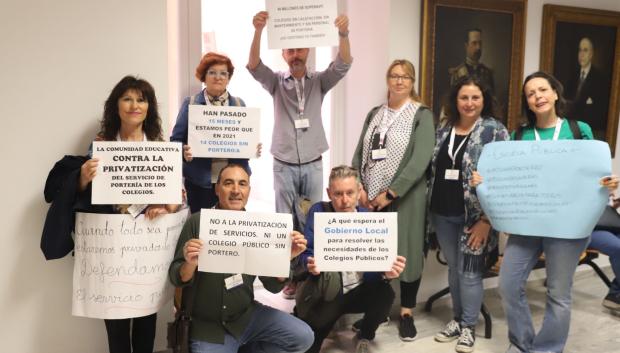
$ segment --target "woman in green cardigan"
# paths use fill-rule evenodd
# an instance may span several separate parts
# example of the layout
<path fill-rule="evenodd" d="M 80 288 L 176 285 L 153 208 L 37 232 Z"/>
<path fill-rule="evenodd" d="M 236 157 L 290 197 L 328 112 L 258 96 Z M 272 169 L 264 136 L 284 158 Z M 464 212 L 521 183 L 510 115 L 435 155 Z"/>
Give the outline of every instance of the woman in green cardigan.
<path fill-rule="evenodd" d="M 399 337 L 404 341 L 412 341 L 417 334 L 412 313 L 420 283 L 424 260 L 423 252 L 425 233 L 427 182 L 426 171 L 432 156 L 435 140 L 433 114 L 427 107 L 423 106 L 414 88 L 415 74 L 413 64 L 406 60 L 395 60 L 388 68 L 386 76 L 388 90 L 387 103 L 372 109 L 367 115 L 353 159 L 352 163 L 360 172 L 364 189 L 361 199 L 362 205 L 374 211 L 398 212 L 398 254 L 407 257 L 406 267 L 400 278 L 401 304 L 399 331 Z"/>

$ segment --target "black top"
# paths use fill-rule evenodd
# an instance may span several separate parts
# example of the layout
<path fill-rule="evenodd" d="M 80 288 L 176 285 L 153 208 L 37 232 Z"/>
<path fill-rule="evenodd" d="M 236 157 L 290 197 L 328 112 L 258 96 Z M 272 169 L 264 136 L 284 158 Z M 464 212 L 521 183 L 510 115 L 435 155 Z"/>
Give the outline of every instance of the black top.
<path fill-rule="evenodd" d="M 462 161 L 467 142 L 467 140 L 457 153 L 454 168 L 452 168 L 452 161 L 448 155 L 449 137 L 444 140 L 437 156 L 435 178 L 432 194 L 431 203 L 431 211 L 442 216 L 458 216 L 464 214 L 464 193 L 462 181 L 462 173 L 459 172 L 459 176 L 458 180 L 445 180 L 445 174 L 446 169 L 457 169 L 460 171 L 462 167 Z M 453 149 L 454 151 L 464 139 L 468 138 L 469 135 L 460 135 L 456 134 Z"/>

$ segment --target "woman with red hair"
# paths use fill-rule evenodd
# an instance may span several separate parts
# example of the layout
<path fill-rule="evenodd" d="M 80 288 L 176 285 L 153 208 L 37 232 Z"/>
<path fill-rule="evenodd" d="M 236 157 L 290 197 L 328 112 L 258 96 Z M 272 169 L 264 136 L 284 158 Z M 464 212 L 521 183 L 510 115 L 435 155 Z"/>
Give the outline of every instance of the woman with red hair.
<path fill-rule="evenodd" d="M 248 159 L 194 158 L 188 142 L 188 112 L 190 104 L 201 105 L 228 106 L 245 106 L 245 102 L 240 98 L 230 95 L 227 88 L 234 71 L 234 67 L 231 61 L 227 56 L 209 51 L 202 58 L 196 69 L 195 77 L 205 84 L 205 88 L 196 94 L 185 99 L 181 106 L 170 140 L 183 143 L 183 157 L 184 161 L 183 170 L 188 204 L 192 213 L 196 212 L 203 208 L 212 208 L 217 202 L 217 197 L 214 192 L 214 185 L 220 170 L 229 163 L 240 164 L 249 171 Z M 257 147 L 257 155 L 260 155 L 260 143 Z"/>

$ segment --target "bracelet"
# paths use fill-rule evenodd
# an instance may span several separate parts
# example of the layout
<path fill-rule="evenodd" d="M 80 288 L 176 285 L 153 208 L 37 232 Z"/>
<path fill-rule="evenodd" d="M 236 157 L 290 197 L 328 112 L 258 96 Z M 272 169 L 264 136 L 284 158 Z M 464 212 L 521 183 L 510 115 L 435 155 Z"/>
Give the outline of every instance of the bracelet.
<path fill-rule="evenodd" d="M 339 36 L 344 38 L 348 37 L 349 33 L 349 30 L 345 31 L 347 32 L 340 32 L 339 30 L 338 34 Z"/>

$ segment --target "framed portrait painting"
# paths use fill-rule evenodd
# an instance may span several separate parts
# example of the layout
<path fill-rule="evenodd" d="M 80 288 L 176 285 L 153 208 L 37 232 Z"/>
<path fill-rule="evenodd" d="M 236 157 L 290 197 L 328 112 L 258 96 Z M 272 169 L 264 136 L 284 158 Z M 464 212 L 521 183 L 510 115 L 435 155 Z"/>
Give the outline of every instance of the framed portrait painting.
<path fill-rule="evenodd" d="M 615 148 L 618 125 L 620 85 L 620 12 L 552 5 L 544 5 L 541 46 L 540 69 L 553 74 L 564 85 L 564 96 L 567 101 L 567 110 L 564 114 L 569 118 L 583 121 L 589 124 L 596 139 L 607 141 L 613 155 Z"/>
<path fill-rule="evenodd" d="M 483 83 L 490 87 L 498 102 L 497 118 L 503 122 L 509 129 L 515 129 L 520 113 L 520 87 L 523 74 L 524 48 L 524 28 L 527 3 L 523 0 L 424 0 L 422 4 L 422 46 L 420 64 L 420 91 L 423 101 L 430 106 L 437 117 L 441 115 L 443 99 L 449 92 L 451 84 L 461 77 L 467 75 L 477 75 Z"/>

